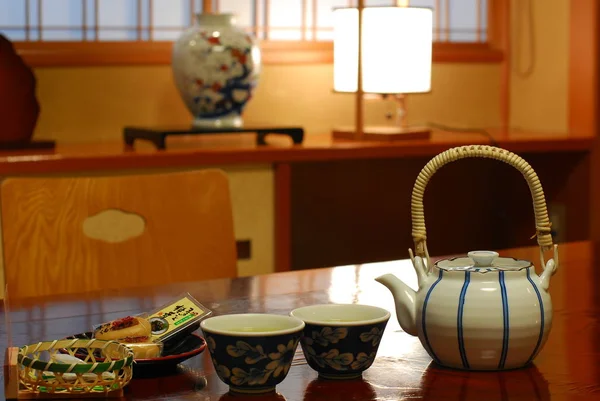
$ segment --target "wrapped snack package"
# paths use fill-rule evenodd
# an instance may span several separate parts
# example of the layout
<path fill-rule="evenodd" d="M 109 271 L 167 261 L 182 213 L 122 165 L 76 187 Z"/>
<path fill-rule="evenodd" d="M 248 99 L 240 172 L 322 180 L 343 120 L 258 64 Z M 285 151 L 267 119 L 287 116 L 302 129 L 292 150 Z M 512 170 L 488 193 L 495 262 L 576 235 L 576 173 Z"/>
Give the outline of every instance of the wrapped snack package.
<path fill-rule="evenodd" d="M 160 357 L 163 349 L 163 344 L 159 342 L 152 342 L 151 336 L 152 334 L 150 321 L 143 317 L 136 317 L 129 316 L 102 324 L 94 329 L 94 337 L 103 340 L 115 340 L 129 347 L 134 352 L 134 359 L 147 359 Z"/>
<path fill-rule="evenodd" d="M 168 354 L 173 345 L 168 343 L 178 344 L 183 338 L 188 336 L 199 327 L 199 321 L 213 312 L 201 304 L 189 293 L 185 293 L 149 313 L 145 313 L 135 316 L 128 316 L 95 326 L 93 330 L 93 337 L 102 340 L 113 340 L 123 344 L 130 348 L 134 354 L 134 359 L 151 359 L 161 357 L 164 351 Z"/>

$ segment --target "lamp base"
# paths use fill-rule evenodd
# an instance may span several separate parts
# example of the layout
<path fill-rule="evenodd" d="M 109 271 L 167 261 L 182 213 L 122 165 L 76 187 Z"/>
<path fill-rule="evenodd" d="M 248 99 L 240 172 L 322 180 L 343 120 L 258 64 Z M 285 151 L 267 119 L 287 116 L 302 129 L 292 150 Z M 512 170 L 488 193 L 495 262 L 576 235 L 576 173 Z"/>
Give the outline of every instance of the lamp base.
<path fill-rule="evenodd" d="M 417 127 L 379 126 L 364 127 L 363 138 L 360 140 L 371 141 L 391 141 L 417 139 L 429 139 L 431 131 L 428 127 Z M 333 128 L 332 135 L 334 140 L 357 140 L 356 135 L 356 131 L 354 127 L 342 127 L 338 128 Z"/>

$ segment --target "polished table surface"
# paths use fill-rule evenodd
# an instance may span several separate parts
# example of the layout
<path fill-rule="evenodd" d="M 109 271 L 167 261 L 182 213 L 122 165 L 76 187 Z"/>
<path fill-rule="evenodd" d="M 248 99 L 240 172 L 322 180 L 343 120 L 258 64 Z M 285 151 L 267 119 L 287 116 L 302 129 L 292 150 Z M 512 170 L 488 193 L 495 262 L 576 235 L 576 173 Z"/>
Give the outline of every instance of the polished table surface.
<path fill-rule="evenodd" d="M 391 293 L 373 278 L 391 271 L 413 285 L 417 282 L 409 260 L 281 273 L 228 280 L 218 280 L 170 285 L 162 287 L 24 300 L 9 299 L 10 330 L 3 323 L 0 330 L 0 344 L 4 350 L 10 341 L 15 345 L 23 345 L 87 331 L 95 324 L 126 315 L 152 309 L 187 291 L 217 315 L 244 312 L 262 312 L 285 314 L 296 307 L 319 303 L 362 303 L 384 307 L 393 312 L 373 366 L 363 374 L 363 380 L 343 381 L 321 380 L 305 362 L 299 346 L 295 359 L 287 377 L 277 388 L 277 393 L 270 396 L 242 397 L 229 395 L 227 386 L 217 378 L 207 351 L 183 363 L 177 373 L 157 378 L 132 380 L 125 392 L 127 399 L 152 399 L 241 400 L 245 398 L 267 400 L 420 400 L 600 400 L 600 292 L 595 289 L 598 284 L 596 258 L 600 251 L 600 246 L 588 241 L 559 245 L 561 264 L 551 283 L 551 293 L 554 309 L 553 327 L 546 345 L 530 367 L 504 372 L 462 372 L 443 369 L 434 365 L 417 338 L 408 335 L 401 330 L 396 319 Z M 533 247 L 500 251 L 501 256 L 512 256 L 532 260 L 539 270 L 539 249 Z"/>

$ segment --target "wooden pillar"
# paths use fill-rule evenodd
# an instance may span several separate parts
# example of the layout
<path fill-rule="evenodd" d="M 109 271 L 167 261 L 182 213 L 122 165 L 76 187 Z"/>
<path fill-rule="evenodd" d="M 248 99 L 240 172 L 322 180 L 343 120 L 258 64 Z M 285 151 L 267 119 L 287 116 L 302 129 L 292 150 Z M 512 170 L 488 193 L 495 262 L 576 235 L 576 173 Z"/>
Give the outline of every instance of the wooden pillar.
<path fill-rule="evenodd" d="M 600 5 L 597 0 L 578 0 L 570 2 L 570 42 L 569 65 L 569 92 L 568 113 L 569 133 L 574 136 L 585 135 L 592 135 L 596 138 L 590 155 L 590 205 L 589 209 L 590 227 L 589 237 L 594 240 L 600 240 L 600 189 L 600 142 L 598 138 L 598 127 L 599 123 L 598 114 L 598 99 L 600 92 L 599 68 L 600 22 Z"/>

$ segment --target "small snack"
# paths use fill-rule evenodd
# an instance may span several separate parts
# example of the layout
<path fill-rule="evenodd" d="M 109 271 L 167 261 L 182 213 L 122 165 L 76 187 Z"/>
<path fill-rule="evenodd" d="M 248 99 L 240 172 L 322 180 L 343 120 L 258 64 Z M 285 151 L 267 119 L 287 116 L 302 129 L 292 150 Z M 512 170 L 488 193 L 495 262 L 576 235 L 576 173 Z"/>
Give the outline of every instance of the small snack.
<path fill-rule="evenodd" d="M 123 343 L 140 343 L 151 342 L 150 338 L 151 334 L 151 325 L 147 318 L 128 316 L 126 317 L 102 324 L 94 329 L 94 338 L 102 340 L 116 340 Z"/>
<path fill-rule="evenodd" d="M 212 313 L 209 309 L 205 307 L 188 293 L 185 293 L 149 313 L 145 313 L 135 316 L 128 316 L 93 327 L 93 337 L 102 340 L 114 340 L 126 346 L 133 351 L 134 359 L 150 359 L 162 357 L 163 353 L 167 356 L 180 345 L 182 341 L 194 331 L 198 329 L 200 320 Z"/>
<path fill-rule="evenodd" d="M 163 348 L 163 343 L 142 342 L 144 343 L 124 343 L 124 345 L 128 347 L 133 351 L 134 355 L 134 359 L 148 359 L 157 358 L 161 356 Z"/>

